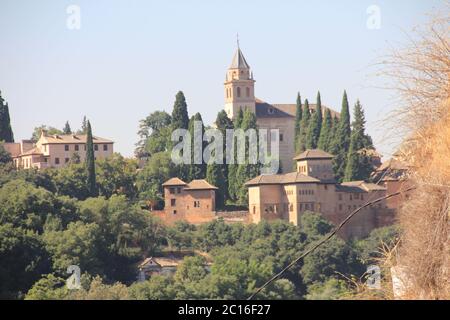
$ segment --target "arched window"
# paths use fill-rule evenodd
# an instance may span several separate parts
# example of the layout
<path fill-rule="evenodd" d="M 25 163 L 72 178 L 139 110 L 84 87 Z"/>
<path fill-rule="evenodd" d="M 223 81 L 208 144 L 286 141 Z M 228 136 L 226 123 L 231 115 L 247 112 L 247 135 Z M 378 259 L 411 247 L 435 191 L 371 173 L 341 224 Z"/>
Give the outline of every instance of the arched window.
<path fill-rule="evenodd" d="M 248 86 L 246 89 L 246 97 L 249 97 L 250 95 L 250 89 Z"/>
<path fill-rule="evenodd" d="M 240 97 L 241 95 L 241 91 L 240 87 L 237 87 L 237 97 Z"/>

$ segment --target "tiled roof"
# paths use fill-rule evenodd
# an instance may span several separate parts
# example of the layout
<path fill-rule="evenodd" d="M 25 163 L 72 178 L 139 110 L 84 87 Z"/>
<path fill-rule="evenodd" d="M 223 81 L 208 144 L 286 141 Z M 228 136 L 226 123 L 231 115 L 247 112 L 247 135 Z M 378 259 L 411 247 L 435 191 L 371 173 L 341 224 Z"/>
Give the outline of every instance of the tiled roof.
<path fill-rule="evenodd" d="M 252 179 L 245 183 L 246 186 L 258 185 L 269 184 L 280 184 L 303 183 L 320 183 L 322 180 L 296 172 L 290 172 L 292 173 L 281 174 L 267 175 L 263 174 Z"/>
<path fill-rule="evenodd" d="M 259 99 L 255 99 L 256 103 L 256 116 L 260 118 L 267 117 L 271 118 L 276 117 L 296 117 L 296 104 L 271 104 L 266 102 Z M 332 116 L 339 117 L 339 113 L 328 107 L 322 105 L 322 113 L 324 114 L 327 108 L 331 111 Z M 316 104 L 309 104 L 310 111 L 314 112 L 316 108 Z"/>
<path fill-rule="evenodd" d="M 162 186 L 175 186 L 186 185 L 186 183 L 180 179 L 176 177 L 175 177 L 173 178 L 172 178 L 163 183 Z"/>
<path fill-rule="evenodd" d="M 345 188 L 358 188 L 362 190 L 362 192 L 377 191 L 382 191 L 386 190 L 386 188 L 382 186 L 372 183 L 370 183 L 362 181 L 351 181 L 349 182 L 344 182 L 340 185 Z M 348 192 L 352 192 L 354 191 L 350 191 Z"/>
<path fill-rule="evenodd" d="M 204 179 L 200 179 L 198 180 L 193 180 L 189 183 L 188 183 L 186 188 L 184 189 L 187 190 L 202 190 L 219 189 L 213 185 L 209 183 L 205 180 Z"/>
<path fill-rule="evenodd" d="M 71 134 L 69 135 L 45 135 L 44 134 L 42 143 L 44 144 L 48 143 L 55 144 L 79 143 L 86 143 L 87 139 L 87 135 L 79 135 Z M 93 136 L 93 142 L 96 143 L 113 143 L 113 141 L 99 137 L 95 136 Z"/>
<path fill-rule="evenodd" d="M 308 149 L 299 155 L 295 157 L 294 156 L 294 160 L 298 160 L 315 159 L 332 159 L 334 156 L 322 150 L 318 149 Z"/>
<path fill-rule="evenodd" d="M 25 152 L 20 154 L 19 156 L 36 155 L 40 155 L 44 153 L 39 149 L 41 148 L 35 147 Z"/>

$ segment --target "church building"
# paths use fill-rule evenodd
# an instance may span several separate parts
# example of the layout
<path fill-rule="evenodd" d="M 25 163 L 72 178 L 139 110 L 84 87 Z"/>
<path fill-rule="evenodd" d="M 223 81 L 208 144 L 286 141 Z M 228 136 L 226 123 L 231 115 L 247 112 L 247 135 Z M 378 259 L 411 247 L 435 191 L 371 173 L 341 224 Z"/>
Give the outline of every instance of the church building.
<path fill-rule="evenodd" d="M 279 137 L 279 151 L 281 167 L 281 172 L 291 172 L 294 168 L 294 164 L 292 160 L 295 155 L 294 145 L 295 129 L 296 104 L 273 104 L 265 102 L 255 97 L 255 82 L 252 71 L 239 46 L 228 69 L 224 85 L 225 95 L 225 110 L 229 118 L 233 120 L 237 116 L 239 109 L 248 110 L 256 114 L 258 128 L 263 129 L 278 129 L 280 134 Z M 316 107 L 315 104 L 309 103 L 310 111 L 314 112 Z M 330 108 L 332 116 L 338 116 L 340 114 Z M 322 110 L 324 113 L 327 107 L 322 105 Z"/>

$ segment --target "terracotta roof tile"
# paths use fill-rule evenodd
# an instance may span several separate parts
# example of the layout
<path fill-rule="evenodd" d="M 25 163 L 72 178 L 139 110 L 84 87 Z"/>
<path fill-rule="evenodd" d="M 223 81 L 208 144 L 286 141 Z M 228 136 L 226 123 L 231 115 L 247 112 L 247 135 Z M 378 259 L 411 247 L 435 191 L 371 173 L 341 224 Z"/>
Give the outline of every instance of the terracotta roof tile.
<path fill-rule="evenodd" d="M 193 180 L 189 183 L 188 183 L 186 188 L 184 189 L 187 190 L 201 190 L 218 189 L 217 187 L 207 182 L 207 181 L 203 179 L 199 179 L 197 180 Z"/>
<path fill-rule="evenodd" d="M 318 149 L 308 149 L 299 155 L 295 157 L 294 156 L 294 160 L 298 160 L 315 159 L 332 159 L 334 156 L 322 150 Z"/>
<path fill-rule="evenodd" d="M 172 178 L 163 183 L 162 186 L 175 186 L 186 185 L 186 183 L 180 179 L 176 177 L 175 177 L 173 178 Z"/>

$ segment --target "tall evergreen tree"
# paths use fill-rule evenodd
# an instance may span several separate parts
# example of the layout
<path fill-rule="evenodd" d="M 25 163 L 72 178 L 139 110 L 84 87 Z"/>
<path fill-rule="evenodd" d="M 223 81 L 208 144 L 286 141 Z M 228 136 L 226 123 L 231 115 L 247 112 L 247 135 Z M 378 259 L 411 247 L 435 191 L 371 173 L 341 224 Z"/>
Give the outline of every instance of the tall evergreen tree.
<path fill-rule="evenodd" d="M 191 164 L 189 167 L 189 180 L 196 179 L 204 179 L 206 176 L 206 165 L 203 160 L 203 150 L 206 146 L 203 140 L 203 136 L 205 131 L 202 118 L 200 113 L 196 113 L 190 120 L 189 125 L 189 130 L 191 137 Z M 197 139 L 195 139 L 194 124 L 196 121 L 201 123 L 201 141 L 197 141 Z M 199 161 L 201 158 L 201 163 L 195 163 L 195 154 L 200 155 Z"/>
<path fill-rule="evenodd" d="M 260 163 L 252 164 L 249 161 L 250 144 L 246 137 L 245 150 L 245 160 L 243 164 L 239 164 L 236 174 L 236 192 L 237 200 L 239 204 L 244 205 L 248 204 L 248 190 L 244 184 L 249 180 L 259 175 L 260 171 Z M 241 125 L 241 129 L 245 131 L 251 129 L 255 129 L 257 135 L 257 122 L 255 114 L 249 110 L 245 110 L 243 118 Z"/>
<path fill-rule="evenodd" d="M 300 129 L 302 117 L 302 106 L 300 93 L 297 94 L 296 109 L 295 128 L 294 144 L 295 150 L 296 152 L 300 151 L 298 150 L 299 144 L 298 144 L 300 137 Z"/>
<path fill-rule="evenodd" d="M 212 163 L 207 166 L 206 180 L 211 184 L 217 187 L 216 194 L 216 208 L 223 209 L 225 204 L 226 181 L 225 177 L 223 173 L 222 165 L 214 163 Z"/>
<path fill-rule="evenodd" d="M 187 109 L 187 105 L 185 97 L 182 91 L 179 91 L 176 95 L 176 99 L 174 105 L 172 113 L 172 127 L 174 130 L 177 129 L 188 129 L 189 121 L 188 113 Z"/>
<path fill-rule="evenodd" d="M 369 178 L 372 168 L 369 157 L 366 153 L 367 150 L 373 148 L 372 139 L 365 132 L 365 119 L 364 112 L 359 100 L 358 100 L 354 107 L 354 120 L 352 123 L 352 129 L 350 145 L 347 157 L 347 164 L 346 164 L 344 180 L 346 181 L 359 180 L 365 180 Z"/>
<path fill-rule="evenodd" d="M 309 104 L 308 99 L 305 99 L 305 101 L 302 114 L 302 118 L 300 126 L 300 133 L 299 138 L 297 142 L 297 147 L 296 149 L 298 153 L 300 153 L 306 150 L 306 142 L 307 138 L 310 119 L 311 115 L 310 114 Z"/>
<path fill-rule="evenodd" d="M 232 150 L 234 158 L 235 164 L 228 164 L 228 192 L 229 196 L 233 201 L 237 201 L 238 191 L 238 185 L 237 178 L 238 164 L 236 164 L 237 160 L 237 155 L 236 144 L 235 146 L 236 141 L 234 141 Z M 233 121 L 234 130 L 242 128 L 241 127 L 244 115 L 242 109 L 239 109 L 236 117 Z"/>
<path fill-rule="evenodd" d="M 330 139 L 332 132 L 333 121 L 332 118 L 330 109 L 326 108 L 325 112 L 325 116 L 323 119 L 320 135 L 317 148 L 328 152 L 329 150 Z"/>
<path fill-rule="evenodd" d="M 176 97 L 173 108 L 172 115 L 172 121 L 171 125 L 173 130 L 182 129 L 189 129 L 189 120 L 186 100 L 184 95 L 182 91 L 179 91 L 176 95 Z M 191 171 L 190 165 L 183 164 L 179 164 L 175 166 L 174 173 L 176 176 L 183 180 L 189 180 Z M 173 147 L 177 142 L 170 141 L 170 147 Z"/>
<path fill-rule="evenodd" d="M 70 125 L 68 121 L 67 120 L 63 129 L 63 133 L 67 135 L 72 133 L 72 131 Z"/>
<path fill-rule="evenodd" d="M 95 165 L 95 160 L 93 140 L 92 131 L 91 125 L 89 121 L 87 121 L 87 127 L 86 150 L 86 158 L 85 162 L 87 175 L 87 186 L 89 193 L 91 197 L 95 197 L 98 195 L 98 191 L 96 182 Z"/>
<path fill-rule="evenodd" d="M 228 166 L 226 162 L 226 153 L 228 149 L 226 147 L 226 129 L 234 129 L 233 123 L 228 117 L 225 111 L 223 110 L 218 113 L 215 123 L 217 128 L 221 132 L 223 139 L 223 155 L 222 164 L 219 165 L 222 171 L 223 183 L 216 185 L 220 190 L 224 198 L 223 203 L 225 204 L 227 199 L 229 198 L 229 192 L 228 194 L 229 186 L 228 177 L 229 173 Z"/>
<path fill-rule="evenodd" d="M 0 92 L 0 141 L 8 142 L 14 142 L 14 138 L 10 119 L 9 108 L 8 103 L 5 103 L 5 102 L 1 95 L 1 90 Z"/>
<path fill-rule="evenodd" d="M 338 126 L 337 126 L 331 149 L 331 152 L 334 156 L 333 163 L 333 167 L 334 171 L 337 181 L 341 182 L 343 180 L 346 166 L 347 155 L 350 145 L 350 138 L 351 132 L 350 121 L 349 106 L 346 91 L 344 91 L 340 116 Z"/>
<path fill-rule="evenodd" d="M 319 138 L 322 124 L 322 112 L 320 92 L 318 92 L 317 97 L 317 99 L 315 111 L 311 118 L 309 125 L 308 130 L 306 141 L 306 148 L 309 149 L 313 149 L 317 148 Z"/>
<path fill-rule="evenodd" d="M 80 134 L 87 134 L 87 124 L 88 120 L 87 120 L 86 116 L 84 116 L 82 122 L 81 130 L 79 131 L 81 131 Z"/>

